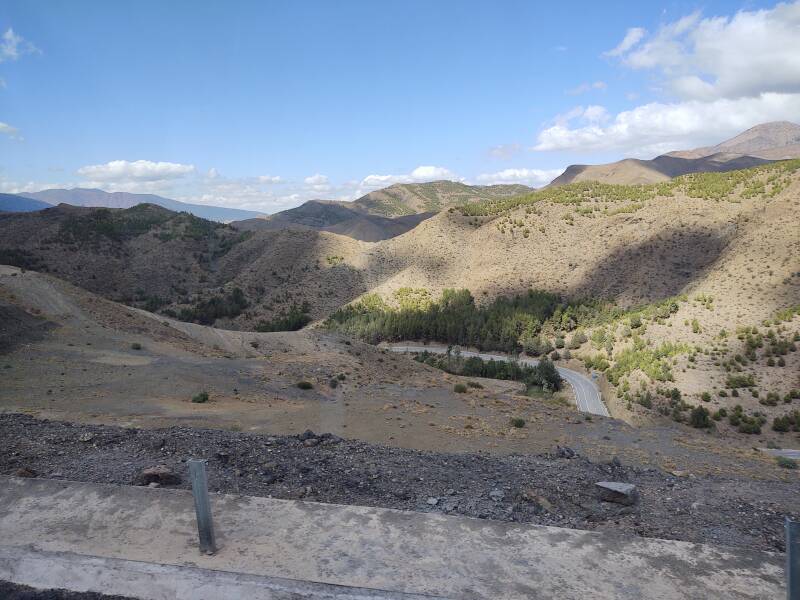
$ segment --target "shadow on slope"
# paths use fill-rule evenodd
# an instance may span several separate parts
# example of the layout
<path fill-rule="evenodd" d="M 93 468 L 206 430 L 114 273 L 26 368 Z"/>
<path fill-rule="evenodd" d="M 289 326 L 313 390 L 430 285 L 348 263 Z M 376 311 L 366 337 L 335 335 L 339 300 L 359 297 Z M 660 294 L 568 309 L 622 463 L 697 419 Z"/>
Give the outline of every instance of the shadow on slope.
<path fill-rule="evenodd" d="M 635 244 L 621 246 L 596 261 L 584 278 L 569 291 L 569 295 L 575 297 L 595 297 L 612 298 L 624 304 L 634 304 L 661 300 L 684 292 L 688 286 L 702 278 L 703 274 L 722 256 L 732 237 L 733 231 L 727 232 L 718 229 L 702 228 L 696 229 L 679 228 L 663 231 Z"/>

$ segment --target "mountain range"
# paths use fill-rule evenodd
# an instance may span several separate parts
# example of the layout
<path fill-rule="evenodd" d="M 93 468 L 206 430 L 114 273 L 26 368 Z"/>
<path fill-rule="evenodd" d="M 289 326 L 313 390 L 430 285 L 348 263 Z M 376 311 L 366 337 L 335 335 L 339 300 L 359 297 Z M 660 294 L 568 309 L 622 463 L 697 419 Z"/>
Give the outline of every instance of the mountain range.
<path fill-rule="evenodd" d="M 800 125 L 784 121 L 761 124 L 715 146 L 670 152 L 650 160 L 644 160 L 628 158 L 616 162 L 598 165 L 571 165 L 550 184 L 559 185 L 582 181 L 594 181 L 617 184 L 642 184 L 663 181 L 682 175 L 699 172 L 721 172 L 742 169 L 773 161 L 800 157 Z"/>

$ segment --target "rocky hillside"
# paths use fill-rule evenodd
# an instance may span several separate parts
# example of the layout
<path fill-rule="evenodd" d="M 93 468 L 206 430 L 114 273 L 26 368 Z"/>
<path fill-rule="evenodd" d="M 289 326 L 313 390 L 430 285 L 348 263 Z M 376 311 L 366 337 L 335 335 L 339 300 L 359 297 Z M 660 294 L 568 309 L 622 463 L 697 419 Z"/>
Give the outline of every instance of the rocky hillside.
<path fill-rule="evenodd" d="M 627 159 L 608 164 L 594 165 L 571 165 L 550 185 L 562 185 L 575 182 L 586 181 L 620 184 L 642 184 L 655 183 L 685 174 L 705 172 L 724 172 L 756 166 L 774 160 L 800 158 L 800 125 L 787 122 L 774 122 L 759 125 L 715 146 L 672 152 L 657 157 L 651 160 Z"/>

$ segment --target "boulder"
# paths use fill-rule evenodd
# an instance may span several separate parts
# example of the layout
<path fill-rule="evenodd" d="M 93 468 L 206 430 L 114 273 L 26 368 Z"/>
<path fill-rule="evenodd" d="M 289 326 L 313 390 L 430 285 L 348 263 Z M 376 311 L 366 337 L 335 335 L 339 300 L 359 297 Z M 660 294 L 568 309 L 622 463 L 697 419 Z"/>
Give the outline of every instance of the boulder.
<path fill-rule="evenodd" d="M 136 481 L 137 485 L 148 485 L 152 483 L 157 483 L 161 485 L 175 485 L 181 482 L 181 477 L 164 465 L 158 465 L 143 470 L 138 474 Z"/>
<path fill-rule="evenodd" d="M 629 506 L 637 503 L 639 499 L 638 491 L 635 485 L 629 483 L 608 481 L 602 481 L 595 483 L 598 498 L 603 501 L 612 502 Z"/>

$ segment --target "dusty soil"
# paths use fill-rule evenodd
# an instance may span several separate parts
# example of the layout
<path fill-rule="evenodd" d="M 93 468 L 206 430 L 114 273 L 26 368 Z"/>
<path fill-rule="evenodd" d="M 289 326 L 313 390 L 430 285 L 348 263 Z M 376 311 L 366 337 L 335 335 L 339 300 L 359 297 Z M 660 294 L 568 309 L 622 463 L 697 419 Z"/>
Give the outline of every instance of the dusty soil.
<path fill-rule="evenodd" d="M 179 427 L 157 430 L 145 430 L 38 420 L 24 415 L 0 415 L 0 473 L 9 476 L 30 469 L 40 477 L 131 485 L 142 470 L 162 463 L 184 479 L 179 487 L 187 488 L 185 460 L 193 457 L 208 458 L 210 489 L 219 492 L 446 513 L 482 518 L 597 530 L 616 530 L 636 535 L 783 551 L 783 517 L 800 515 L 797 481 L 763 483 L 748 478 L 676 476 L 657 469 L 632 466 L 618 460 L 605 463 L 593 461 L 560 447 L 539 455 L 488 456 L 473 453 L 453 454 L 394 448 L 310 432 L 295 436 L 272 436 Z M 639 506 L 629 507 L 596 501 L 594 483 L 602 480 L 624 481 L 636 484 L 642 494 Z"/>

